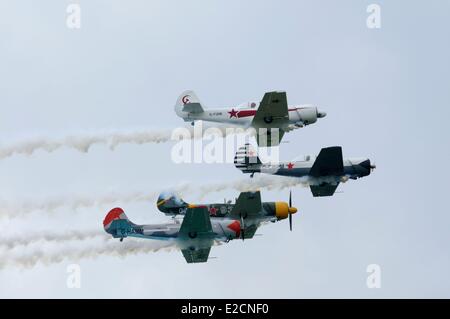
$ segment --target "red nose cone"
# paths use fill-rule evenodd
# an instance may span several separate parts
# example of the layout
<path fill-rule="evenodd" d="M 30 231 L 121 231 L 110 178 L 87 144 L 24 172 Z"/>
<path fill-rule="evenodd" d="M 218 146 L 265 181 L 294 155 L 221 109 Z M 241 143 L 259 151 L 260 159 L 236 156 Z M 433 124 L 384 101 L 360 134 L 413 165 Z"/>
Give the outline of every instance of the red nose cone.
<path fill-rule="evenodd" d="M 236 221 L 233 222 L 227 226 L 230 229 L 236 233 L 236 237 L 239 237 L 240 235 L 241 227 L 240 222 L 236 220 Z"/>
<path fill-rule="evenodd" d="M 106 216 L 103 222 L 104 227 L 105 227 L 110 224 L 113 220 L 120 219 L 120 214 L 121 216 L 124 212 L 122 208 L 116 207 L 118 208 L 113 208 Z"/>

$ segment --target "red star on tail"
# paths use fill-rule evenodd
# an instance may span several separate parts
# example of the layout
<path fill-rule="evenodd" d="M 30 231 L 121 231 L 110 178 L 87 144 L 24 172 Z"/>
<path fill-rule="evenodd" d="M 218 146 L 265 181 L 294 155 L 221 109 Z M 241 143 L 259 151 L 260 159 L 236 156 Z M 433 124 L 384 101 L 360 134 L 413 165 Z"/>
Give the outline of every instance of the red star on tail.
<path fill-rule="evenodd" d="M 237 119 L 237 114 L 238 112 L 234 110 L 234 107 L 232 110 L 228 112 L 230 114 L 230 118 L 236 117 Z"/>

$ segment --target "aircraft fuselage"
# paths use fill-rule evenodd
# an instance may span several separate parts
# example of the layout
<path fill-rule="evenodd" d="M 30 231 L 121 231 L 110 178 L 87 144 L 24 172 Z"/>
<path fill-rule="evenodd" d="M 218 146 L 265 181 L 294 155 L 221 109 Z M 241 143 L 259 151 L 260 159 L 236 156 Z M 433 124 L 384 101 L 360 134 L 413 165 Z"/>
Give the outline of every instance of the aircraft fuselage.
<path fill-rule="evenodd" d="M 236 125 L 241 127 L 248 128 L 252 126 L 252 122 L 257 110 L 256 108 L 241 108 L 238 107 L 234 108 L 227 108 L 207 109 L 201 113 L 187 113 L 183 114 L 183 119 L 188 122 L 192 122 L 198 120 Z M 309 105 L 292 106 L 288 108 L 289 120 L 283 129 L 287 131 L 292 124 L 292 129 L 315 123 L 317 119 L 316 115 L 318 110 L 314 107 Z"/>
<path fill-rule="evenodd" d="M 311 169 L 314 163 L 314 158 L 306 161 L 294 161 L 277 164 L 260 164 L 259 167 L 252 169 L 251 165 L 246 168 L 248 173 L 255 172 L 284 176 L 317 178 L 324 177 L 333 176 L 339 179 L 347 177 L 351 179 L 355 179 L 370 175 L 370 160 L 366 158 L 350 158 L 343 160 L 343 170 L 341 174 L 337 175 L 331 175 L 315 176 L 311 175 Z"/>
<path fill-rule="evenodd" d="M 117 238 L 130 237 L 164 240 L 175 240 L 180 239 L 180 230 L 181 224 L 179 220 L 174 220 L 173 223 L 156 224 L 146 225 L 133 225 L 127 230 L 126 234 L 116 232 L 117 229 L 111 228 L 107 231 Z M 204 235 L 201 239 L 227 241 L 234 239 L 239 238 L 241 226 L 239 221 L 230 219 L 217 219 L 211 218 L 211 224 L 213 233 L 208 235 L 205 239 Z M 190 239 L 195 239 L 196 235 L 192 234 Z M 116 228 L 120 230 L 124 228 Z"/>

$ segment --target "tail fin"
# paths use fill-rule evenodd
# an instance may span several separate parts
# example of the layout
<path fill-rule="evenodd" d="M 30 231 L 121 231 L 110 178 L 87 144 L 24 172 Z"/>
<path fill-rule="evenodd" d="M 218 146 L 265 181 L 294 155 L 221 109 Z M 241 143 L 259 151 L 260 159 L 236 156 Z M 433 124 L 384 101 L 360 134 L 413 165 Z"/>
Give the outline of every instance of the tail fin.
<path fill-rule="evenodd" d="M 112 209 L 106 216 L 103 222 L 103 225 L 106 232 L 110 234 L 115 238 L 123 238 L 127 236 L 133 229 L 134 224 L 128 219 L 122 208 L 117 207 Z"/>
<path fill-rule="evenodd" d="M 257 155 L 256 151 L 253 148 L 248 142 L 245 146 L 239 148 L 235 156 L 234 161 L 235 166 L 239 169 L 244 173 L 252 173 L 260 171 L 260 166 L 262 163 Z"/>
<path fill-rule="evenodd" d="M 193 90 L 187 90 L 180 94 L 177 100 L 175 107 L 175 111 L 178 116 L 186 120 L 190 113 L 193 114 L 205 112 L 203 108 L 200 101 Z"/>

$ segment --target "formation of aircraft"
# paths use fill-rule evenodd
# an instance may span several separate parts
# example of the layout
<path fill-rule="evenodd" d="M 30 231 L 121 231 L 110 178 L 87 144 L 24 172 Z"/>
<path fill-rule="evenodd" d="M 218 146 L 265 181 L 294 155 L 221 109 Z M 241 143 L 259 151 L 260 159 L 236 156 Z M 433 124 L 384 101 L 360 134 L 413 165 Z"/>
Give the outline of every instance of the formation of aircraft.
<path fill-rule="evenodd" d="M 265 93 L 261 102 L 250 102 L 231 107 L 223 108 L 205 109 L 198 98 L 194 91 L 189 90 L 183 92 L 178 98 L 175 107 L 175 113 L 185 121 L 194 124 L 195 121 L 200 120 L 219 123 L 224 123 L 245 128 L 254 128 L 256 131 L 257 143 L 261 146 L 274 146 L 279 145 L 285 133 L 289 131 L 315 123 L 317 119 L 325 117 L 326 113 L 318 110 L 316 106 L 304 105 L 288 106 L 286 92 L 269 92 Z"/>
<path fill-rule="evenodd" d="M 171 223 L 147 225 L 136 225 L 128 219 L 123 209 L 118 207 L 109 211 L 103 222 L 104 230 L 115 238 L 122 240 L 127 237 L 132 237 L 162 240 L 173 240 L 181 250 L 187 263 L 202 263 L 208 260 L 210 250 L 215 241 L 228 242 L 235 239 L 248 239 L 253 238 L 259 226 L 265 223 L 278 221 L 288 218 L 290 227 L 292 231 L 292 216 L 298 209 L 292 206 L 292 197 L 290 193 L 289 202 L 262 202 L 260 191 L 255 192 L 242 192 L 234 204 L 230 202 L 201 205 L 188 204 L 175 194 L 171 193 L 164 193 L 159 196 L 157 203 L 158 209 L 166 215 L 174 217 Z M 183 216 L 182 220 L 177 219 L 176 216 Z"/>
<path fill-rule="evenodd" d="M 343 159 L 341 146 L 337 146 L 322 148 L 317 157 L 305 156 L 304 160 L 300 161 L 283 162 L 274 164 L 268 163 L 262 163 L 255 151 L 249 143 L 238 149 L 234 159 L 235 166 L 243 172 L 251 174 L 251 178 L 256 173 L 260 173 L 284 176 L 297 177 L 308 177 L 311 191 L 314 197 L 329 196 L 333 195 L 340 182 L 344 182 L 350 179 L 354 180 L 369 175 L 376 166 L 367 158 L 353 158 Z"/>
<path fill-rule="evenodd" d="M 161 194 L 157 201 L 157 209 L 172 219 L 170 223 L 146 225 L 138 225 L 131 222 L 122 208 L 117 207 L 108 212 L 102 224 L 106 232 L 122 241 L 127 237 L 132 237 L 161 240 L 173 240 L 180 249 L 187 263 L 202 263 L 208 260 L 211 248 L 216 241 L 228 242 L 235 239 L 252 239 L 259 227 L 266 223 L 289 219 L 289 229 L 292 231 L 292 217 L 298 210 L 292 206 L 292 193 L 290 193 L 289 202 L 262 202 L 260 191 L 254 192 L 242 192 L 234 204 L 230 201 L 226 202 L 200 205 L 188 204 L 178 196 L 170 192 Z M 178 98 L 175 107 L 176 115 L 193 124 L 198 120 L 215 122 L 256 129 L 258 146 L 269 147 L 279 145 L 285 133 L 291 130 L 315 123 L 317 119 L 325 117 L 326 113 L 318 110 L 315 106 L 303 105 L 288 107 L 286 92 L 267 92 L 260 103 L 251 102 L 229 108 L 213 109 L 205 109 L 193 91 L 185 91 Z M 306 156 L 304 160 L 272 164 L 262 162 L 249 143 L 237 150 L 234 162 L 236 167 L 251 176 L 258 173 L 307 178 L 314 197 L 333 195 L 340 182 L 370 175 L 375 167 L 368 158 L 353 158 L 343 159 L 341 146 L 322 148 L 317 157 Z"/>

